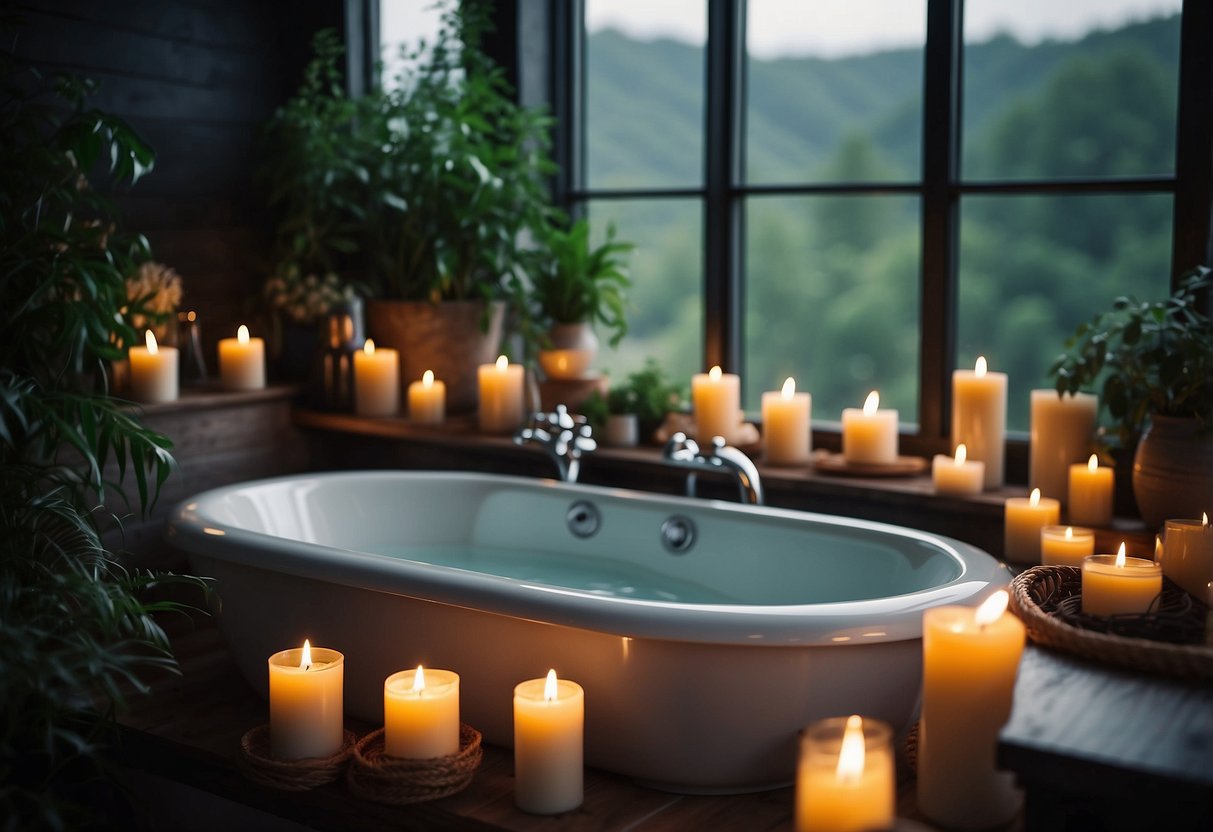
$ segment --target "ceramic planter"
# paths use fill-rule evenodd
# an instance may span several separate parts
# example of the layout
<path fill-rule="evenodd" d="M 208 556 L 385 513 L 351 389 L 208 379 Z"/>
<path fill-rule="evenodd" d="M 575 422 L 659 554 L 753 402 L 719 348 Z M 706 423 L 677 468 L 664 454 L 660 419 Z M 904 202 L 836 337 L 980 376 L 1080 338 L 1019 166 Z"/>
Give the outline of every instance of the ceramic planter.
<path fill-rule="evenodd" d="M 597 355 L 599 345 L 599 341 L 590 324 L 586 322 L 567 324 L 554 324 L 548 332 L 551 348 L 539 350 L 538 355 L 539 362 L 547 378 L 555 380 L 566 380 L 581 379 L 586 377 Z"/>
<path fill-rule="evenodd" d="M 1213 433 L 1201 434 L 1196 419 L 1154 415 L 1142 436 L 1134 458 L 1132 481 L 1135 495 L 1142 518 L 1150 528 L 1158 528 L 1167 518 L 1199 518 L 1202 511 L 1208 512 L 1213 505 Z"/>

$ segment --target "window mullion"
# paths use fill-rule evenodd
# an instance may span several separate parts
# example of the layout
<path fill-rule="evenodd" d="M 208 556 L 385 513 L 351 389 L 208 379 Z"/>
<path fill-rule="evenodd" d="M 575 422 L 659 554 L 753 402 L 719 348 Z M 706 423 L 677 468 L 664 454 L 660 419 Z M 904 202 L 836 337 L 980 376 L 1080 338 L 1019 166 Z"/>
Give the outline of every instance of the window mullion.
<path fill-rule="evenodd" d="M 1195 265 L 1210 262 L 1213 252 L 1210 243 L 1213 160 L 1209 150 L 1213 143 L 1213 109 L 1209 108 L 1210 89 L 1213 84 L 1213 59 L 1210 48 L 1210 33 L 1213 29 L 1213 6 L 1205 0 L 1185 0 L 1182 7 L 1178 110 L 1176 129 L 1176 189 L 1173 216 L 1173 283 Z M 1208 302 L 1213 308 L 1213 295 Z"/>

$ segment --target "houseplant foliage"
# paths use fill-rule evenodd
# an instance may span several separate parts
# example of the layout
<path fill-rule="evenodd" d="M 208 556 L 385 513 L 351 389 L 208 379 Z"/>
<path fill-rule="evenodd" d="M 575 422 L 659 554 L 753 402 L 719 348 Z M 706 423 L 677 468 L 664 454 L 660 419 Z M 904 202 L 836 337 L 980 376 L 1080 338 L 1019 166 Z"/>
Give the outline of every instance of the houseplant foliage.
<path fill-rule="evenodd" d="M 530 270 L 531 287 L 528 295 L 534 305 L 534 317 L 544 326 L 586 323 L 598 326 L 610 333 L 609 343 L 615 347 L 627 331 L 625 290 L 630 284 L 624 256 L 635 248 L 633 244 L 615 240 L 615 225 L 608 225 L 605 242 L 595 247 L 590 244 L 590 227 L 587 220 L 581 218 L 566 230 L 557 225 L 549 225 L 541 236 L 534 268 Z"/>
<path fill-rule="evenodd" d="M 629 374 L 626 381 L 610 387 L 605 397 L 596 391 L 581 408 L 596 431 L 602 431 L 608 416 L 634 414 L 637 418 L 641 439 L 647 441 L 669 412 L 679 410 L 687 397 L 685 389 L 670 381 L 666 373 L 654 359 L 649 358 L 642 369 Z"/>
<path fill-rule="evenodd" d="M 97 507 L 129 474 L 135 481 L 139 506 L 147 507 L 172 466 L 168 440 L 141 426 L 136 417 L 106 393 L 106 368 L 137 335 L 122 312 L 153 314 L 127 299 L 125 279 L 148 254 L 146 240 L 118 232 L 110 205 L 89 180 L 95 169 L 111 188 L 134 182 L 152 169 L 153 152 L 125 122 L 84 106 L 90 83 L 69 79 L 50 80 L 0 56 L 0 141 L 4 162 L 0 167 L 0 362 L 0 800 L 0 824 L 6 829 L 105 825 L 80 808 L 77 789 L 98 772 L 110 717 L 127 689 L 140 687 L 139 673 L 173 665 L 165 636 L 151 614 L 169 605 L 142 602 L 142 592 L 162 578 L 124 569 L 102 543 Z M 107 462 L 116 462 L 117 482 L 107 480 Z"/>

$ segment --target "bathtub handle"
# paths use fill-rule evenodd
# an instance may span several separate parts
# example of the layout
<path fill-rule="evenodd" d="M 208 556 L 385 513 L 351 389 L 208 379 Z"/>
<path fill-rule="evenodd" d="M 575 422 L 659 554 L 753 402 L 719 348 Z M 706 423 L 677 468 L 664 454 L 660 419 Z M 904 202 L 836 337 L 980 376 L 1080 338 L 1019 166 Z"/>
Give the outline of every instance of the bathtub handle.
<path fill-rule="evenodd" d="M 520 445 L 535 443 L 545 450 L 555 463 L 562 481 L 568 483 L 576 483 L 579 473 L 581 455 L 596 450 L 598 444 L 592 437 L 592 429 L 585 417 L 580 415 L 571 415 L 564 404 L 558 404 L 551 413 L 537 412 L 532 414 L 529 425 L 519 430 L 513 438 L 515 444 Z"/>
<path fill-rule="evenodd" d="M 697 442 L 678 431 L 667 441 L 663 450 L 663 460 L 679 467 L 691 469 L 686 478 L 686 494 L 691 497 L 696 496 L 697 471 L 713 471 L 729 474 L 738 486 L 741 502 L 753 505 L 763 505 L 764 498 L 761 480 L 756 467 L 746 454 L 736 448 L 727 445 L 722 436 L 713 437 L 710 448 L 705 454 Z"/>

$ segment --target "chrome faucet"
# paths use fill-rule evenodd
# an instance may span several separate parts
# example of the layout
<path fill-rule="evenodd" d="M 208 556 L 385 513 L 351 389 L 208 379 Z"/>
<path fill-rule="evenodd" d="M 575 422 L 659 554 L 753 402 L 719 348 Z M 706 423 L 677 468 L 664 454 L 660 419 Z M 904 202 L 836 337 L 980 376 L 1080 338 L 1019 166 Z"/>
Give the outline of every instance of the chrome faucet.
<path fill-rule="evenodd" d="M 762 505 L 764 499 L 760 477 L 755 465 L 746 454 L 736 448 L 727 445 L 721 436 L 714 437 L 707 453 L 702 453 L 698 444 L 679 431 L 669 439 L 663 448 L 663 460 L 677 466 L 692 469 L 687 476 L 687 496 L 695 496 L 697 471 L 723 472 L 731 476 L 738 485 L 741 502 L 753 505 Z"/>
<path fill-rule="evenodd" d="M 514 443 L 521 446 L 529 442 L 537 443 L 550 455 L 557 466 L 562 482 L 573 483 L 577 481 L 581 455 L 595 450 L 598 444 L 592 437 L 592 428 L 584 417 L 570 414 L 566 406 L 560 403 L 552 413 L 537 412 L 533 414 L 529 425 L 519 430 L 514 437 Z"/>

